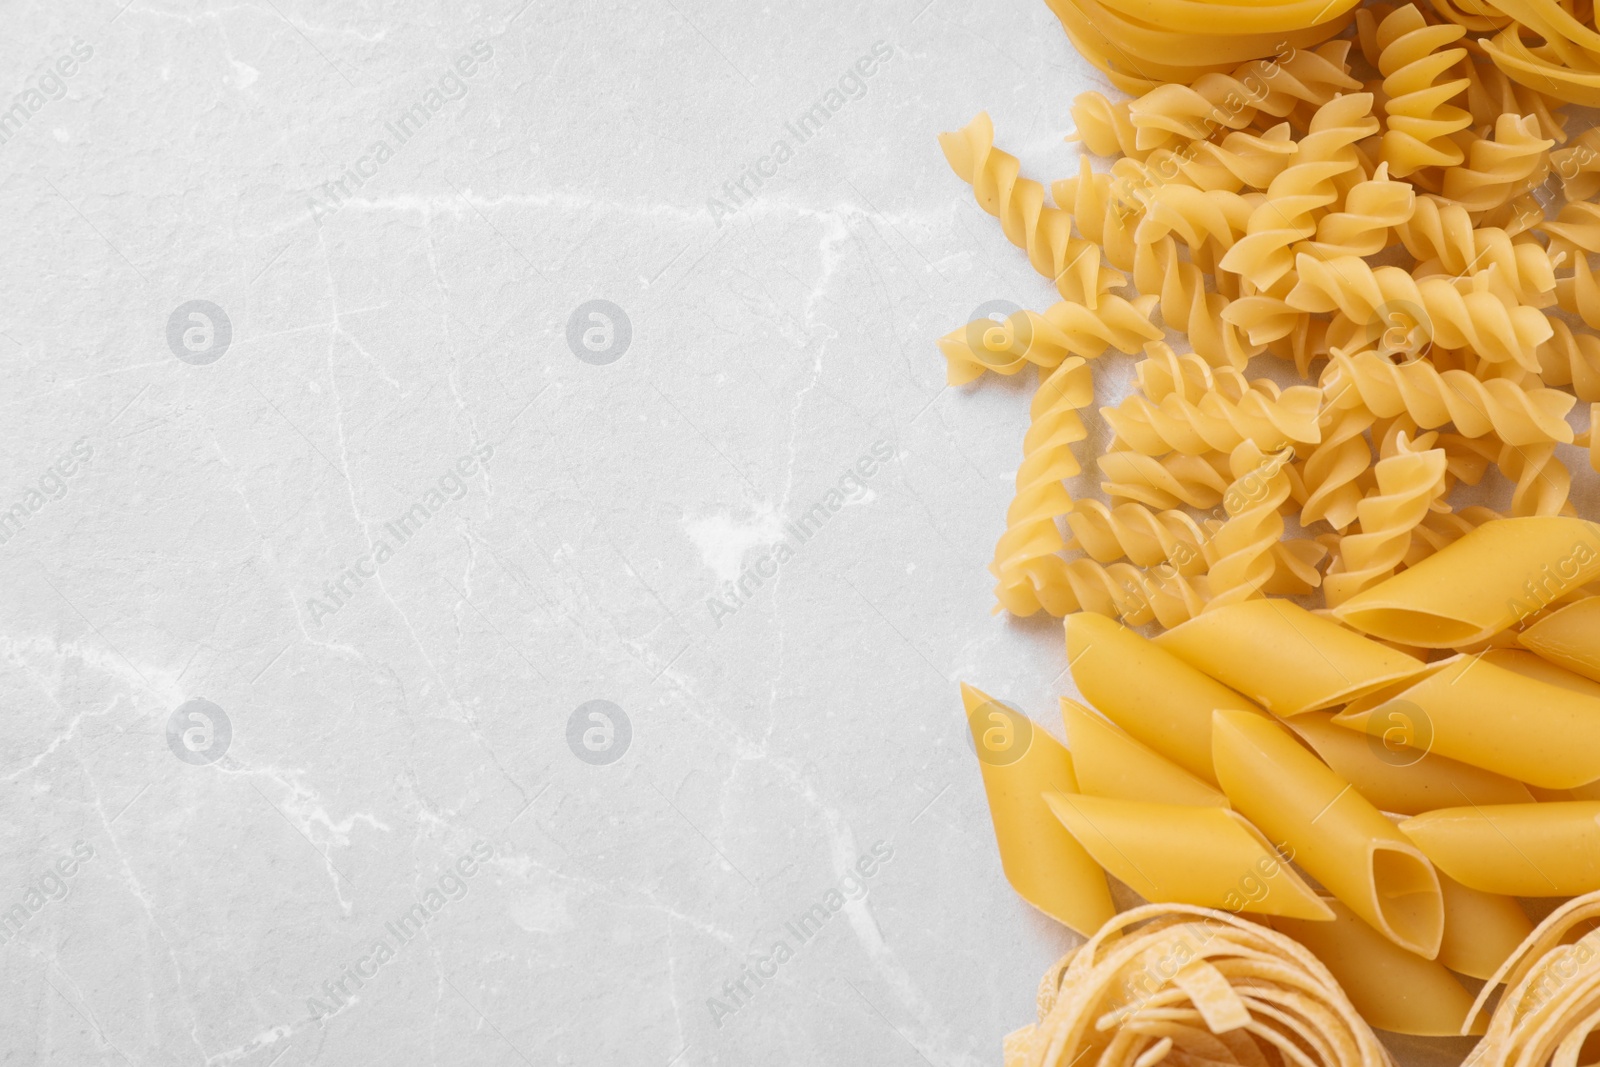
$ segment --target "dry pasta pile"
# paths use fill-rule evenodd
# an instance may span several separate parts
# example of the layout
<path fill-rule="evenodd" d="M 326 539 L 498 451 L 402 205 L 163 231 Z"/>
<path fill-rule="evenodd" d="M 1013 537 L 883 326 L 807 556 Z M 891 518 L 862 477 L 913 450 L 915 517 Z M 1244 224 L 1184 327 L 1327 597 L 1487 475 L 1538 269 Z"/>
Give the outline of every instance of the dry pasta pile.
<path fill-rule="evenodd" d="M 1600 920 L 1600 596 L 1583 595 L 1600 577 L 1600 524 L 1561 516 L 1493 520 L 1330 612 L 1317 613 L 1281 597 L 1229 603 L 1150 639 L 1095 612 L 1068 616 L 1065 642 L 1073 680 L 1086 703 L 1061 699 L 1066 746 L 1026 716 L 969 685 L 962 688 L 1004 871 L 1023 899 L 1091 940 L 1045 982 L 1061 992 L 1041 1005 L 1040 1023 L 1011 1036 L 1007 1064 L 1061 1065 L 1093 1052 L 1109 1067 L 1212 1061 L 1247 1065 L 1387 1063 L 1365 1027 L 1423 1036 L 1486 1034 L 1477 1055 L 1523 1066 L 1596 1062 L 1600 1036 L 1582 1059 L 1560 1059 L 1600 1026 L 1600 934 L 1586 935 Z M 1536 931 L 1518 899 L 1575 898 Z M 1117 916 L 1111 878 L 1152 904 Z M 1116 934 L 1150 917 L 1150 945 Z M 1498 984 L 1510 989 L 1486 1022 L 1481 1010 Z M 1488 982 L 1476 1004 L 1462 977 Z M 1196 942 L 1195 922 L 1227 936 Z"/>
<path fill-rule="evenodd" d="M 1224 74 L 1241 61 L 1264 58 L 1289 48 L 1309 48 L 1342 34 L 1361 13 L 1352 11 L 1360 0 L 1269 0 L 1250 3 L 1209 0 L 1047 0 L 1078 50 L 1124 91 L 1141 92 L 1167 82 L 1195 82 L 1208 74 Z M 1467 47 L 1509 79 L 1564 101 L 1593 106 L 1600 105 L 1600 41 L 1592 2 L 1569 0 L 1432 0 L 1428 15 L 1454 32 L 1447 42 L 1469 33 L 1476 35 Z"/>
<path fill-rule="evenodd" d="M 1086 93 L 1073 106 L 1079 134 L 1092 153 L 1122 153 L 1106 172 L 1089 165 L 1046 190 L 995 144 L 987 115 L 940 139 L 951 166 L 1063 298 L 1049 310 L 976 321 L 940 339 L 952 384 L 1034 368 L 1039 377 L 1012 506 L 992 564 L 1001 606 L 1017 615 L 1088 610 L 1172 627 L 1207 607 L 1266 594 L 1319 596 L 1331 608 L 1498 515 L 1567 514 L 1571 475 L 1558 449 L 1580 439 L 1566 417 L 1577 401 L 1600 401 L 1600 288 L 1588 258 L 1599 246 L 1600 131 L 1590 131 L 1566 147 L 1557 102 L 1513 84 L 1459 46 L 1460 26 L 1434 23 L 1410 5 L 1357 10 L 1360 48 L 1343 39 L 1119 103 Z M 1100 412 L 1115 436 L 1097 464 L 1105 500 L 1072 497 L 1063 481 L 1077 477 L 1096 360 L 1111 350 L 1139 356 L 1136 394 Z M 1509 504 L 1499 510 L 1451 503 L 1491 472 L 1511 483 Z M 1164 341 L 1168 329 L 1184 334 L 1192 351 L 1180 354 Z"/>
<path fill-rule="evenodd" d="M 1090 940 L 1045 976 L 1038 1022 L 1007 1039 L 1006 1064 L 1272 1067 L 1392 1063 L 1372 1028 L 1420 1036 L 1483 1035 L 1469 1064 L 1572 1067 L 1600 1060 L 1600 799 L 1600 526 L 1576 516 L 1562 446 L 1586 446 L 1600 471 L 1600 438 L 1568 421 L 1579 400 L 1600 416 L 1600 287 L 1589 259 L 1600 243 L 1600 132 L 1567 138 L 1562 102 L 1600 100 L 1600 41 L 1590 8 L 1539 0 L 1434 7 L 1195 0 L 1050 0 L 1076 44 L 1105 69 L 1132 53 L 1146 69 L 1115 68 L 1130 101 L 1083 93 L 1071 108 L 1084 147 L 1114 161 L 1043 187 L 996 145 L 987 115 L 940 139 L 950 165 L 1062 299 L 1048 310 L 974 321 L 939 340 L 952 385 L 1025 372 L 1038 375 L 1013 499 L 991 568 L 1006 612 L 1064 617 L 1069 668 L 1083 702 L 1061 700 L 1066 746 L 1025 715 L 968 685 L 962 688 L 1005 875 L 1022 898 Z M 1097 363 L 1113 351 L 1136 358 L 1134 395 L 1099 411 L 1110 441 L 1096 462 L 1103 499 L 1076 492 Z M 1535 929 L 1520 900 L 1569 900 Z M 1150 904 L 1117 915 L 1117 883 Z"/>

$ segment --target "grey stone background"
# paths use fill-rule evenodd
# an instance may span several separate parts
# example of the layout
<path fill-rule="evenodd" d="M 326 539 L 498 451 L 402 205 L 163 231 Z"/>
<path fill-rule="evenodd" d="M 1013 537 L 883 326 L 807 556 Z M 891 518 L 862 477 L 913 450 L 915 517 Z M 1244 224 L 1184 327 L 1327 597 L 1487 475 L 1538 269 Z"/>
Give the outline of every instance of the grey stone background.
<path fill-rule="evenodd" d="M 0 773 L 0 1064 L 86 1065 L 995 1063 L 1003 1033 L 1030 1020 L 1036 978 L 1072 937 L 1016 900 L 1001 876 L 955 685 L 966 678 L 1052 722 L 1065 664 L 1057 623 L 994 618 L 986 564 L 1011 494 L 1030 384 L 1020 380 L 946 389 L 935 339 L 992 299 L 1045 308 L 1054 295 L 946 167 L 934 137 L 989 107 L 1003 143 L 1044 180 L 1069 173 L 1069 98 L 1095 83 L 1039 0 L 757 5 L 670 0 L 634 3 L 106 2 L 14 5 L 0 44 L 11 125 L 0 115 L 4 415 Z M 724 989 L 783 939 L 793 952 L 740 1006 Z M 789 127 L 833 90 L 841 105 L 803 142 Z M 830 917 L 803 943 L 785 925 L 818 902 Z M 891 854 L 860 887 L 851 874 L 874 846 Z M 802 540 L 789 526 L 820 502 L 828 519 Z M 389 925 L 419 903 L 427 920 L 403 939 Z M 1128 377 L 1125 361 L 1105 365 L 1108 398 Z M 422 104 L 404 144 L 388 125 Z M 773 572 L 729 598 L 744 568 Z M 573 316 L 596 299 L 622 314 Z"/>

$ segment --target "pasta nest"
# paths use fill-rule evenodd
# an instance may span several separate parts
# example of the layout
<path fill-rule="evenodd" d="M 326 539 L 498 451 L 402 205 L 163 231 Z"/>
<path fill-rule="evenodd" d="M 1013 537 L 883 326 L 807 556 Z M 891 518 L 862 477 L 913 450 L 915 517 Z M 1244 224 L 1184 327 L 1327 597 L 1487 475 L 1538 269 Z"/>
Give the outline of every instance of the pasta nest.
<path fill-rule="evenodd" d="M 1292 1061 L 1307 1067 L 1392 1067 L 1394 1062 L 1325 966 L 1296 942 L 1265 927 L 1221 911 L 1181 905 L 1149 905 L 1120 914 L 1083 945 L 1053 966 L 1039 988 L 1039 1021 L 1006 1037 L 1004 1067 L 1062 1067 L 1081 1062 L 1109 1067 L 1146 1067 L 1170 1058 L 1176 1063 L 1255 1066 Z"/>
<path fill-rule="evenodd" d="M 1600 915 L 1600 894 L 1592 893 L 1568 901 L 1543 920 L 1484 985 L 1467 1019 L 1469 1024 L 1480 1014 L 1494 990 L 1503 984 L 1505 991 L 1490 1019 L 1487 1031 L 1469 1058 L 1474 1067 L 1508 1067 L 1513 1064 L 1535 1067 L 1548 1064 L 1560 1067 L 1593 1060 L 1592 1052 L 1585 1055 L 1585 1046 L 1600 1026 L 1600 930 L 1589 929 Z"/>

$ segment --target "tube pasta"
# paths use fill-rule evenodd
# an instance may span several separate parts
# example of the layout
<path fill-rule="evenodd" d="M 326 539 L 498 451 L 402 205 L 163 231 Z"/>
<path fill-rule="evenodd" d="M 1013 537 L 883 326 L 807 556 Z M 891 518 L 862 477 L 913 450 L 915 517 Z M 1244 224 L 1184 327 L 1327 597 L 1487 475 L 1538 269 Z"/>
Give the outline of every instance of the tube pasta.
<path fill-rule="evenodd" d="M 1100 865 L 1151 903 L 1177 903 L 1315 920 L 1332 919 L 1332 912 L 1278 854 L 1262 834 L 1237 814 L 1222 808 L 1181 806 L 1066 794 L 1047 794 L 1044 799 L 1057 818 Z"/>
<path fill-rule="evenodd" d="M 1468 887 L 1489 893 L 1526 897 L 1569 896 L 1600 890 L 1600 801 L 1564 802 L 1441 809 L 1410 818 L 1400 827 L 1442 872 Z"/>
<path fill-rule="evenodd" d="M 1125 912 L 1051 969 L 1041 984 L 1039 1021 L 1008 1036 L 1005 1067 L 1064 1067 L 1081 1062 L 1108 1067 L 1148 1065 L 1173 1052 L 1175 1061 L 1234 1067 L 1264 1067 L 1269 1063 L 1292 1062 L 1299 1067 L 1393 1067 L 1393 1061 L 1325 965 L 1299 943 L 1265 926 L 1219 911 L 1179 905 L 1150 905 Z"/>
<path fill-rule="evenodd" d="M 1375 637 L 1428 648 L 1450 648 L 1483 641 L 1551 602 L 1600 577 L 1600 527 L 1582 519 L 1560 517 L 1528 517 L 1486 523 L 1421 562 L 1338 606 L 1333 613 L 1342 621 Z"/>
<path fill-rule="evenodd" d="M 1439 962 L 1455 972 L 1486 980 L 1499 969 L 1533 930 L 1533 925 L 1515 898 L 1470 889 L 1441 872 L 1439 877 L 1445 912 L 1444 937 L 1440 947 Z"/>
<path fill-rule="evenodd" d="M 1295 939 L 1324 963 L 1365 1020 L 1377 1028 L 1397 1033 L 1425 1036 L 1458 1035 L 1472 1007 L 1472 997 L 1442 963 L 1423 958 L 1389 941 L 1336 900 L 1327 900 L 1333 916 L 1331 923 L 1274 917 L 1266 922 L 1274 929 Z"/>
<path fill-rule="evenodd" d="M 1218 707 L 1252 709 L 1265 716 L 1241 695 L 1211 679 L 1177 657 L 1112 620 L 1093 614 L 1081 613 L 1068 617 L 1065 624 L 1067 653 L 1074 682 L 1086 700 L 1134 738 L 1208 784 L 1217 783 L 1212 760 L 1212 713 Z"/>
<path fill-rule="evenodd" d="M 1400 691 L 1352 703 L 1334 719 L 1341 726 L 1373 733 L 1372 717 L 1382 717 L 1391 706 L 1415 720 L 1425 739 L 1417 747 L 1521 781 L 1546 788 L 1570 788 L 1600 779 L 1600 699 L 1518 674 L 1476 656 L 1461 655 L 1433 664 L 1423 679 Z"/>
<path fill-rule="evenodd" d="M 1309 714 L 1296 717 L 1288 724 L 1340 778 L 1349 781 L 1358 793 L 1383 811 L 1407 815 L 1464 804 L 1501 804 L 1532 803 L 1535 798 L 1524 784 L 1415 746 L 1418 723 L 1403 710 L 1386 709 L 1368 722 L 1368 730 L 1359 732 L 1334 724 L 1333 714 Z"/>
<path fill-rule="evenodd" d="M 1227 799 L 1221 793 L 1075 701 L 1061 697 L 1060 704 L 1079 789 L 1088 796 L 1131 801 L 1146 801 L 1164 805 L 1229 807 Z"/>
<path fill-rule="evenodd" d="M 1590 597 L 1577 601 L 1541 618 L 1517 635 L 1518 643 L 1543 659 L 1591 680 L 1600 682 L 1600 597 Z"/>
<path fill-rule="evenodd" d="M 1283 726 L 1262 716 L 1220 709 L 1214 713 L 1213 744 L 1217 780 L 1235 809 L 1269 837 L 1293 848 L 1297 863 L 1339 900 L 1394 943 L 1429 960 L 1437 956 L 1443 933 L 1443 909 L 1437 877 L 1426 857 L 1375 808 L 1301 746 Z"/>
<path fill-rule="evenodd" d="M 1228 605 L 1209 611 L 1156 637 L 1153 643 L 1279 716 L 1295 716 L 1348 701 L 1418 675 L 1426 666 L 1419 661 L 1311 613 L 1288 600 L 1264 599 Z"/>
<path fill-rule="evenodd" d="M 979 761 L 1000 856 L 1007 879 L 1022 898 L 1048 916 L 1087 936 L 1110 919 L 1114 911 L 1104 873 L 1052 815 L 1042 799 L 1045 792 L 1077 790 L 1070 753 L 1046 732 L 976 688 L 963 683 L 961 692 Z"/>

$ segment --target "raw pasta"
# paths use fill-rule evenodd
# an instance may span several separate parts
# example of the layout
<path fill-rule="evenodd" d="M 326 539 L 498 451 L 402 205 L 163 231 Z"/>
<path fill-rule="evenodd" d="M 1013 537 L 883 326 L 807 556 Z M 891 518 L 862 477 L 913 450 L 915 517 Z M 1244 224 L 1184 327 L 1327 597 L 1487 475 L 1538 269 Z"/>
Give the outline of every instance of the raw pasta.
<path fill-rule="evenodd" d="M 1075 701 L 1062 697 L 1060 703 L 1070 751 L 1074 753 L 1078 787 L 1085 795 L 1113 799 L 1146 801 L 1168 805 L 1228 807 L 1228 801 L 1224 795 Z"/>
<path fill-rule="evenodd" d="M 1332 922 L 1309 922 L 1301 919 L 1273 917 L 1266 923 L 1310 950 L 1329 970 L 1364 1019 L 1376 1028 L 1410 1035 L 1443 1036 L 1459 1034 L 1472 1007 L 1471 996 L 1442 963 L 1422 958 L 1385 938 L 1336 900 L 1328 900 Z"/>
<path fill-rule="evenodd" d="M 1352 702 L 1333 722 L 1378 737 L 1384 732 L 1371 724 L 1390 714 L 1390 709 L 1416 723 L 1425 734 L 1419 748 L 1532 785 L 1555 789 L 1572 788 L 1600 779 L 1600 698 L 1515 673 L 1481 657 L 1462 654 L 1430 665 L 1425 675 L 1408 687 Z"/>
<path fill-rule="evenodd" d="M 1600 577 L 1600 528 L 1584 520 L 1556 516 L 1509 519 L 1485 524 L 1444 549 L 1334 609 L 1340 620 L 1379 638 L 1429 648 L 1459 647 L 1479 642 Z"/>
<path fill-rule="evenodd" d="M 1294 716 L 1346 702 L 1417 675 L 1425 664 L 1312 613 L 1285 599 L 1262 599 L 1242 602 L 1207 612 L 1155 638 L 1153 643 L 1280 716 Z M 1262 655 L 1263 648 L 1272 648 L 1272 655 Z"/>
<path fill-rule="evenodd" d="M 1443 908 L 1437 876 L 1424 853 L 1375 808 L 1306 750 L 1277 722 L 1245 712 L 1217 710 L 1213 735 L 1217 779 L 1234 808 L 1269 837 L 1292 847 L 1297 863 L 1359 917 L 1399 946 L 1430 960 L 1438 954 L 1443 932 Z"/>
<path fill-rule="evenodd" d="M 1038 1022 L 1006 1037 L 1004 1067 L 1066 1067 L 1081 1062 L 1112 1067 L 1143 1067 L 1174 1053 L 1185 1061 L 1235 1067 L 1262 1067 L 1294 1048 L 1298 1067 L 1393 1067 L 1393 1061 L 1324 964 L 1300 944 L 1262 925 L 1215 910 L 1178 905 L 1149 905 L 1123 913 L 1051 969 L 1040 988 Z"/>
<path fill-rule="evenodd" d="M 1316 920 L 1332 919 L 1332 912 L 1290 867 L 1261 833 L 1236 813 L 1219 807 L 1194 807 L 1056 793 L 1044 797 L 1052 812 L 1093 858 L 1110 873 L 1152 903 L 1179 903 Z"/>
<path fill-rule="evenodd" d="M 1432 744 L 1427 725 L 1420 723 L 1414 710 L 1391 703 L 1374 712 L 1360 732 L 1336 725 L 1332 714 L 1298 715 L 1289 725 L 1338 776 L 1350 782 L 1359 794 L 1384 811 L 1408 815 L 1464 804 L 1500 804 L 1531 803 L 1536 799 L 1526 786 L 1514 780 L 1440 755 L 1424 746 Z"/>
<path fill-rule="evenodd" d="M 1111 918 L 1114 910 L 1103 871 L 1051 814 L 1042 797 L 1048 792 L 1077 791 L 1071 756 L 1059 742 L 1018 713 L 971 686 L 962 685 L 962 697 L 979 761 L 1001 861 L 1008 881 L 1023 899 L 1059 922 L 1087 936 Z"/>
<path fill-rule="evenodd" d="M 1600 890 L 1600 801 L 1571 801 L 1549 803 L 1449 808 L 1425 813 L 1402 822 L 1402 829 L 1440 870 L 1465 886 L 1488 893 L 1527 897 L 1570 896 Z"/>
<path fill-rule="evenodd" d="M 1086 700 L 1130 735 L 1207 783 L 1216 784 L 1212 750 L 1212 715 L 1217 707 L 1252 709 L 1250 701 L 1198 671 L 1170 653 L 1114 621 L 1093 613 L 1078 613 L 1066 620 L 1066 649 L 1074 680 Z"/>
<path fill-rule="evenodd" d="M 1539 619 L 1518 634 L 1519 643 L 1545 660 L 1590 679 L 1600 682 L 1600 596 L 1577 601 Z"/>

